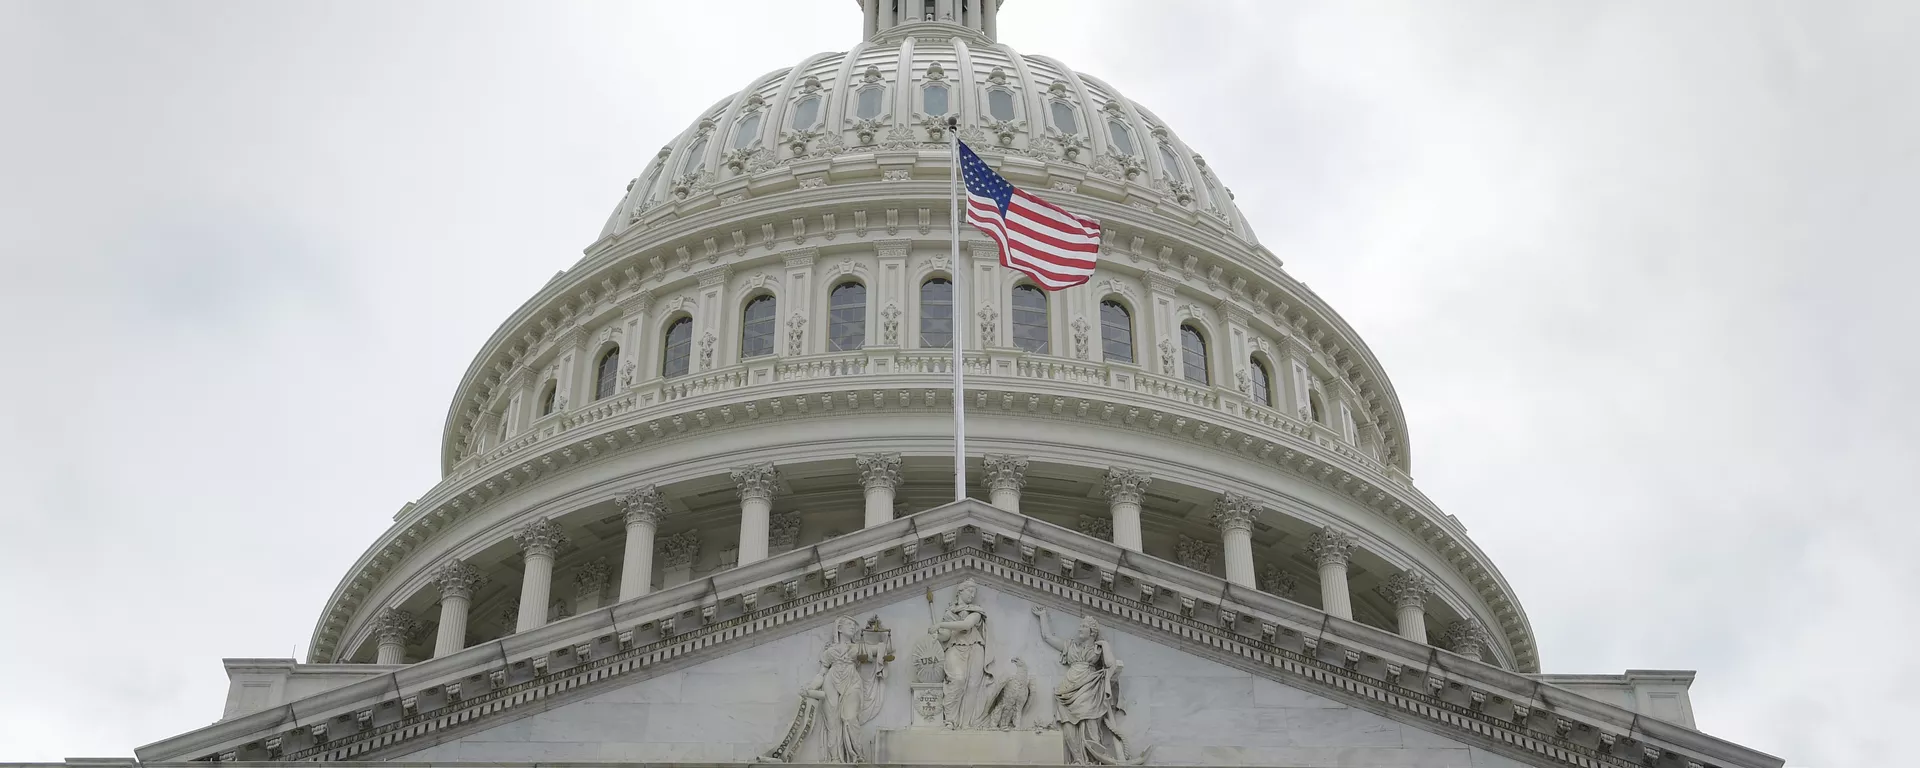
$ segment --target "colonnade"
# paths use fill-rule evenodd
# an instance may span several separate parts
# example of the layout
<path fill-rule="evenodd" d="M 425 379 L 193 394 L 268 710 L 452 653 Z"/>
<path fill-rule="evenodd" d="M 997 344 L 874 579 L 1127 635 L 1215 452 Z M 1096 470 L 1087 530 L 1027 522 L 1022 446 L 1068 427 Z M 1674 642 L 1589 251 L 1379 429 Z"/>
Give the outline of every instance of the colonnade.
<path fill-rule="evenodd" d="M 664 497 L 654 485 L 629 489 L 614 500 L 627 528 L 617 600 L 630 600 L 651 593 L 658 526 L 669 511 Z M 514 533 L 525 561 L 514 631 L 522 633 L 548 623 L 554 559 L 568 538 L 559 524 L 542 516 Z M 729 473 L 740 503 L 741 523 L 738 547 L 738 566 L 762 560 L 768 555 L 772 500 L 781 487 L 780 472 L 771 462 L 734 467 Z M 1257 588 L 1251 535 L 1265 508 L 1257 499 L 1228 491 L 1216 499 L 1210 522 L 1219 533 L 1226 580 L 1243 588 Z M 487 578 L 474 566 L 456 560 L 440 566 L 430 577 L 442 597 L 434 656 L 445 656 L 464 648 L 471 597 Z M 1354 618 L 1347 574 L 1355 542 L 1351 535 L 1328 526 L 1310 535 L 1304 549 L 1318 565 L 1322 611 L 1345 620 Z M 1111 518 L 1111 541 L 1124 549 L 1142 552 L 1141 507 L 1153 476 L 1140 468 L 1108 467 L 1103 486 Z M 895 494 L 901 482 L 901 459 L 898 453 L 868 453 L 854 457 L 865 495 L 864 526 L 875 527 L 894 520 Z M 1398 633 L 1410 641 L 1426 644 L 1425 604 L 1435 585 L 1424 575 L 1409 570 L 1392 576 L 1377 591 L 1395 605 Z M 1023 455 L 987 454 L 982 458 L 991 505 L 1018 515 L 1029 462 Z M 407 612 L 390 608 L 376 617 L 377 659 L 380 664 L 402 664 L 406 640 L 419 626 Z M 1454 651 L 1479 659 L 1485 640 L 1485 631 L 1471 621 L 1451 625 L 1443 642 Z"/>

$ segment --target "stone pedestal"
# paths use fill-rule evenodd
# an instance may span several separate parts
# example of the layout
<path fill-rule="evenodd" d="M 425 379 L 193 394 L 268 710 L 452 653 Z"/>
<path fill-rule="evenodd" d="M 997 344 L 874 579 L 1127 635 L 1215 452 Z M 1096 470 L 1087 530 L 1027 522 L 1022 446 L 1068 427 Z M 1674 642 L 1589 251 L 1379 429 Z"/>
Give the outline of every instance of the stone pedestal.
<path fill-rule="evenodd" d="M 992 764 L 1058 765 L 1065 762 L 1064 740 L 1060 731 L 1010 730 L 947 730 L 943 728 L 880 729 L 875 763 L 884 764 L 943 764 L 947 765 Z"/>
<path fill-rule="evenodd" d="M 914 683 L 910 686 L 911 728 L 943 728 L 943 683 Z"/>

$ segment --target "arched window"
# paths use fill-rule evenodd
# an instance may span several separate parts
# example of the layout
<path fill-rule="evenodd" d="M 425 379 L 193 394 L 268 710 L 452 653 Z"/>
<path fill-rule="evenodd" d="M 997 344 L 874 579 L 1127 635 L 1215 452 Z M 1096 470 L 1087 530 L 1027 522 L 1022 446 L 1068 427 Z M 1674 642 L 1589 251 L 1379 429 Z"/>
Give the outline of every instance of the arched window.
<path fill-rule="evenodd" d="M 1055 128 L 1063 134 L 1075 134 L 1079 133 L 1076 114 L 1072 105 L 1064 101 L 1051 101 L 1050 106 L 1050 112 Z"/>
<path fill-rule="evenodd" d="M 845 351 L 861 349 L 864 345 L 865 336 L 866 288 L 862 283 L 849 281 L 838 285 L 831 291 L 829 299 L 830 308 L 829 349 L 833 351 Z"/>
<path fill-rule="evenodd" d="M 1116 150 L 1122 154 L 1130 156 L 1135 155 L 1135 148 L 1130 129 L 1120 118 L 1110 118 L 1108 122 L 1109 132 Z"/>
<path fill-rule="evenodd" d="M 1271 376 L 1267 367 L 1257 359 L 1249 359 L 1249 372 L 1251 391 L 1251 397 L 1260 405 L 1270 407 L 1274 405 L 1271 399 Z"/>
<path fill-rule="evenodd" d="M 819 96 L 807 96 L 795 105 L 792 127 L 793 131 L 803 131 L 810 130 L 817 121 L 821 100 Z"/>
<path fill-rule="evenodd" d="M 1012 121 L 1015 117 L 1015 101 L 1011 91 L 1001 88 L 996 88 L 988 91 L 987 96 L 988 110 L 991 117 L 996 120 L 1003 121 Z"/>
<path fill-rule="evenodd" d="M 920 321 L 919 326 L 920 346 L 931 348 L 945 348 L 953 346 L 954 322 L 953 285 L 945 278 L 933 278 L 924 282 L 920 289 Z"/>
<path fill-rule="evenodd" d="M 1044 354 L 1048 352 L 1049 329 L 1048 324 L 1048 303 L 1045 293 L 1033 285 L 1016 285 L 1012 292 L 1010 327 L 1015 347 L 1031 352 Z"/>
<path fill-rule="evenodd" d="M 1159 150 L 1168 178 L 1177 182 L 1185 183 L 1187 178 L 1182 165 L 1169 145 L 1163 143 L 1159 145 Z"/>
<path fill-rule="evenodd" d="M 759 138 L 759 130 L 761 123 L 761 114 L 754 113 L 740 120 L 736 128 L 733 143 L 734 148 L 739 149 L 746 148 Z"/>
<path fill-rule="evenodd" d="M 1210 382 L 1207 367 L 1207 353 L 1205 340 L 1201 333 L 1190 324 L 1183 324 L 1180 329 L 1183 360 L 1183 375 L 1187 380 L 1204 385 Z"/>
<path fill-rule="evenodd" d="M 697 171 L 703 158 L 707 145 L 707 138 L 703 136 L 698 139 L 688 148 L 686 156 L 683 160 L 680 175 L 684 176 Z"/>
<path fill-rule="evenodd" d="M 540 401 L 539 412 L 542 417 L 550 415 L 554 412 L 557 394 L 557 387 L 555 382 L 549 381 L 545 386 L 542 393 Z"/>
<path fill-rule="evenodd" d="M 619 363 L 619 349 L 615 347 L 608 350 L 599 358 L 596 371 L 596 379 L 594 396 L 596 400 L 612 395 L 616 388 Z"/>
<path fill-rule="evenodd" d="M 1100 305 L 1101 336 L 1104 359 L 1108 361 L 1125 362 L 1130 363 L 1134 362 L 1134 346 L 1130 315 L 1124 306 L 1115 301 L 1105 300 Z"/>
<path fill-rule="evenodd" d="M 690 370 L 692 339 L 692 318 L 682 317 L 671 324 L 664 335 L 662 376 L 669 378 L 687 374 Z"/>
<path fill-rule="evenodd" d="M 1321 394 L 1318 390 L 1312 390 L 1309 394 L 1310 417 L 1316 423 L 1324 425 L 1327 423 L 1326 412 Z"/>
<path fill-rule="evenodd" d="M 946 85 L 930 84 L 923 87 L 923 113 L 930 116 L 943 116 L 948 113 L 949 101 L 949 91 Z"/>
<path fill-rule="evenodd" d="M 777 310 L 775 298 L 770 295 L 764 295 L 749 301 L 742 314 L 741 358 L 748 358 L 772 354 L 775 347 L 775 330 Z"/>
<path fill-rule="evenodd" d="M 882 110 L 885 87 L 878 84 L 861 89 L 858 93 L 856 108 L 856 117 L 863 119 L 872 119 L 878 117 Z"/>

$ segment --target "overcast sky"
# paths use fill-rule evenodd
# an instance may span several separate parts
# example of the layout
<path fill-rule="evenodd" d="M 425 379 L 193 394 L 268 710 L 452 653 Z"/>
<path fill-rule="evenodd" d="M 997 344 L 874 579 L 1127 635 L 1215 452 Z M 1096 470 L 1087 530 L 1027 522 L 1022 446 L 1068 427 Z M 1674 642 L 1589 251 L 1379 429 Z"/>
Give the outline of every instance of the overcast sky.
<path fill-rule="evenodd" d="M 1701 729 L 1810 767 L 1892 764 L 1911 759 L 1918 615 L 1915 510 L 1920 250 L 1920 3 L 1753 0 L 1711 2 L 1015 0 L 1001 21 L 1003 42 L 1095 74 L 1156 111 L 1219 171 L 1266 244 L 1359 330 L 1387 369 L 1408 413 L 1417 483 L 1465 524 L 1523 598 L 1548 672 L 1698 669 L 1692 699 Z M 0 691 L 0 761 L 111 755 L 212 722 L 226 695 L 220 658 L 300 656 L 325 597 L 397 510 L 437 481 L 436 444 L 457 378 L 496 325 L 594 238 L 631 177 L 702 109 L 760 75 L 857 42 L 860 13 L 846 0 L 686 2 L 0 2 L 0 321 L 10 338 L 0 389 Z"/>

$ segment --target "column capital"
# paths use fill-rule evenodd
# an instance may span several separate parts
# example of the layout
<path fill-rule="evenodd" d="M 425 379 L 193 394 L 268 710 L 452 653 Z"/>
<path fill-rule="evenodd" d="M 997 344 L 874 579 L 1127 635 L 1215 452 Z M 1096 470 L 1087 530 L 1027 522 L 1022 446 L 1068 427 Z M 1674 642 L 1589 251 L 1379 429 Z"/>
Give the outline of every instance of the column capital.
<path fill-rule="evenodd" d="M 1331 564 L 1337 564 L 1344 568 L 1349 564 L 1354 543 L 1353 536 L 1328 526 L 1309 537 L 1306 549 L 1320 567 L 1324 567 Z"/>
<path fill-rule="evenodd" d="M 610 582 L 611 569 L 606 560 L 602 558 L 583 565 L 575 571 L 573 580 L 577 593 L 597 593 L 605 589 Z"/>
<path fill-rule="evenodd" d="M 1434 586 L 1431 580 L 1421 574 L 1411 571 L 1404 571 L 1390 577 L 1378 589 L 1379 593 L 1394 603 L 1397 608 L 1417 608 L 1422 609 Z"/>
<path fill-rule="evenodd" d="M 1104 541 L 1111 541 L 1113 537 L 1113 527 L 1111 518 L 1091 515 L 1080 515 L 1077 520 L 1077 530 L 1083 534 Z"/>
<path fill-rule="evenodd" d="M 739 498 L 742 502 L 753 500 L 770 501 L 774 494 L 778 478 L 778 471 L 770 461 L 736 468 L 730 470 L 730 477 L 736 485 Z"/>
<path fill-rule="evenodd" d="M 1231 492 L 1225 492 L 1217 499 L 1211 519 L 1213 525 L 1221 531 L 1238 530 L 1251 531 L 1254 523 L 1258 520 L 1263 505 L 1256 499 Z"/>
<path fill-rule="evenodd" d="M 1285 598 L 1291 598 L 1298 584 L 1298 579 L 1294 574 L 1286 571 L 1278 564 L 1270 563 L 1261 570 L 1259 582 L 1261 590 Z"/>
<path fill-rule="evenodd" d="M 662 538 L 659 542 L 661 563 L 664 568 L 689 567 L 697 560 L 701 550 L 701 539 L 698 529 L 691 529 Z"/>
<path fill-rule="evenodd" d="M 410 613 L 402 609 L 389 607 L 377 614 L 374 619 L 375 634 L 381 643 L 404 643 L 420 626 Z"/>
<path fill-rule="evenodd" d="M 526 555 L 544 554 L 550 557 L 556 555 L 559 549 L 568 543 L 568 538 L 560 525 L 548 518 L 542 517 L 527 524 L 516 533 L 515 537 Z"/>
<path fill-rule="evenodd" d="M 768 544 L 772 547 L 792 547 L 796 544 L 799 537 L 801 525 L 800 515 L 797 510 L 773 515 L 769 519 Z"/>
<path fill-rule="evenodd" d="M 1482 650 L 1487 643 L 1487 634 L 1477 621 L 1469 620 L 1459 620 L 1451 623 L 1443 636 L 1443 642 L 1448 650 L 1476 660 L 1482 658 Z"/>
<path fill-rule="evenodd" d="M 1184 566 L 1197 571 L 1210 572 L 1212 563 L 1219 553 L 1219 545 L 1213 542 L 1196 539 L 1183 535 L 1179 538 L 1176 548 L 1176 559 Z"/>
<path fill-rule="evenodd" d="M 986 475 L 986 485 L 991 490 L 1005 490 L 1017 492 L 1025 485 L 1025 475 L 1030 463 L 1026 457 L 1006 454 L 994 454 L 990 453 L 983 456 L 983 463 Z"/>
<path fill-rule="evenodd" d="M 1105 476 L 1105 493 L 1109 503 L 1127 503 L 1140 504 L 1145 492 L 1154 477 L 1144 471 L 1123 467 L 1109 466 Z"/>
<path fill-rule="evenodd" d="M 655 485 L 649 484 L 628 490 L 614 500 L 616 507 L 621 509 L 626 525 L 646 524 L 656 526 L 668 511 L 664 498 Z"/>
<path fill-rule="evenodd" d="M 456 559 L 439 566 L 432 574 L 431 579 L 438 587 L 443 600 L 454 598 L 471 598 L 473 591 L 488 581 L 488 577 L 477 568 L 461 560 Z"/>
<path fill-rule="evenodd" d="M 859 471 L 863 487 L 868 490 L 883 488 L 891 490 L 897 489 L 901 481 L 901 458 L 899 453 L 871 453 L 856 455 L 856 465 Z"/>

